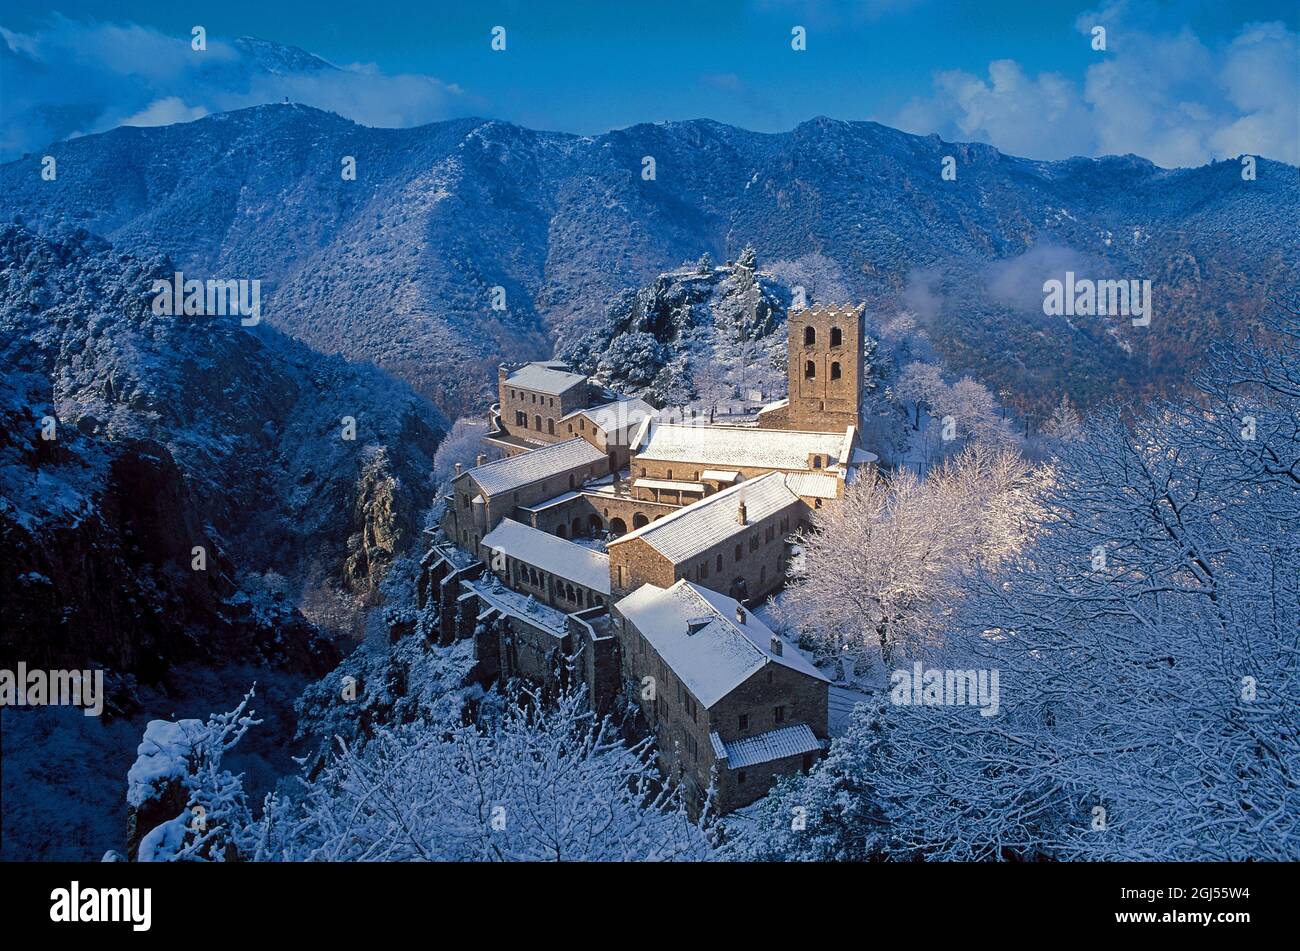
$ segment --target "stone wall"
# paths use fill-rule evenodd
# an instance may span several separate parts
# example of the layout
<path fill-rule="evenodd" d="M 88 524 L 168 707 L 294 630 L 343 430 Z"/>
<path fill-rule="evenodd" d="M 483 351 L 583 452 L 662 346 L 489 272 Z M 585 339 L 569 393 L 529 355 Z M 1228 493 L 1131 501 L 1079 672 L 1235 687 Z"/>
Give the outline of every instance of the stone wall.
<path fill-rule="evenodd" d="M 621 535 L 678 510 L 681 506 L 668 503 L 659 503 L 641 500 L 626 496 L 617 496 L 601 493 L 584 493 L 590 502 L 593 510 L 602 519 L 605 529 L 616 535 Z"/>
<path fill-rule="evenodd" d="M 682 784 L 692 811 L 700 809 L 709 784 L 715 760 L 709 736 L 709 714 L 645 639 L 637 628 L 615 611 L 613 627 L 619 639 L 620 670 L 630 697 L 637 702 L 648 727 L 655 734 L 658 765 L 665 775 Z"/>
<path fill-rule="evenodd" d="M 780 728 L 807 724 L 818 738 L 828 738 L 828 684 L 777 663 L 769 663 L 709 709 L 705 709 L 635 627 L 614 610 L 613 627 L 619 639 L 621 673 L 630 696 L 637 701 L 648 726 L 656 735 L 658 762 L 665 775 L 681 782 L 694 808 L 698 809 L 711 781 L 716 783 L 714 807 L 725 812 L 748 804 L 766 794 L 777 777 L 792 775 L 806 766 L 803 755 L 733 770 L 715 757 L 709 734 L 715 731 L 725 741 L 731 742 Z M 777 721 L 775 707 L 783 706 L 783 720 Z M 749 718 L 742 729 L 740 716 Z"/>
<path fill-rule="evenodd" d="M 862 308 L 814 307 L 789 313 L 788 322 L 788 406 L 763 412 L 758 419 L 760 427 L 796 430 L 827 431 L 859 425 L 863 352 Z"/>
<path fill-rule="evenodd" d="M 741 531 L 718 542 L 684 562 L 674 563 L 638 537 L 610 546 L 611 594 L 615 601 L 647 583 L 667 588 L 681 577 L 743 601 L 755 601 L 765 597 L 784 583 L 788 557 L 786 537 L 798 527 L 807 510 L 801 501 L 793 499 L 789 505 L 766 518 L 752 522 Z"/>
<path fill-rule="evenodd" d="M 828 739 L 828 684 L 777 663 L 771 663 L 725 697 L 710 712 L 710 727 L 727 743 L 781 728 L 806 724 L 819 739 Z M 742 770 L 726 769 L 720 764 L 717 774 L 719 808 L 726 810 L 742 807 L 766 794 L 777 777 L 791 775 L 804 767 L 803 757 L 799 756 L 747 767 Z M 777 720 L 776 706 L 783 707 L 783 718 Z M 746 726 L 741 728 L 741 716 L 747 717 Z M 739 772 L 743 772 L 745 781 L 740 783 Z"/>
<path fill-rule="evenodd" d="M 559 395 L 547 394 L 511 385 L 506 378 L 506 372 L 503 368 L 499 373 L 499 399 L 501 423 L 508 432 L 550 443 L 562 441 L 571 437 L 560 420 L 566 415 L 589 405 L 589 387 L 580 383 Z"/>
<path fill-rule="evenodd" d="M 512 491 L 489 496 L 482 492 L 471 471 L 454 480 L 452 498 L 442 527 L 456 544 L 468 551 L 477 551 L 484 537 L 505 517 L 514 517 L 518 506 L 534 505 L 581 487 L 585 483 L 609 474 L 608 459 L 601 459 L 566 469 Z M 473 499 L 480 495 L 485 501 L 475 504 Z"/>

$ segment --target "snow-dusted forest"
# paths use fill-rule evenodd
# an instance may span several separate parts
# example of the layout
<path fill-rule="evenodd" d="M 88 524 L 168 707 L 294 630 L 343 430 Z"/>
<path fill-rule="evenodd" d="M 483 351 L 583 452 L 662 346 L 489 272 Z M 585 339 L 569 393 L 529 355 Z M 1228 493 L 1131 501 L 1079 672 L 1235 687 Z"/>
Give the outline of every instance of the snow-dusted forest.
<path fill-rule="evenodd" d="M 299 777 L 254 803 L 221 759 L 246 731 L 258 729 L 246 707 L 199 724 L 145 796 L 185 789 L 184 807 L 143 841 L 141 857 L 275 860 L 682 860 L 1293 859 L 1297 858 L 1300 649 L 1300 312 L 1283 301 L 1255 341 L 1215 352 L 1192 393 L 1126 413 L 1104 408 L 1079 421 L 1067 407 L 1028 458 L 1022 441 L 999 426 L 970 427 L 922 477 L 906 465 L 853 485 L 841 505 L 817 512 L 794 577 L 769 612 L 839 679 L 862 682 L 918 661 L 928 668 L 997 670 L 1000 697 L 993 717 L 973 707 L 901 703 L 885 688 L 860 703 L 822 761 L 739 814 L 691 818 L 655 769 L 647 739 L 628 743 L 618 718 L 596 719 L 579 693 L 546 698 L 522 688 L 510 695 L 461 686 L 470 662 L 464 647 L 429 647 L 430 612 L 389 611 L 397 642 L 361 649 L 300 701 L 301 730 L 318 744 Z M 339 682 L 359 684 L 360 700 L 339 699 Z M 410 580 L 398 570 L 388 584 L 395 594 Z"/>
<path fill-rule="evenodd" d="M 1068 875 L 1096 863 L 1300 862 L 1300 108 L 1300 15 L 1288 3 L 748 0 L 719 4 L 332 4 L 47 4 L 19 1 L 0 10 L 0 862 L 91 863 L 105 875 L 244 872 L 239 888 L 184 886 L 233 920 L 279 863 L 881 863 L 900 882 L 904 863 L 1041 864 Z M 831 911 L 833 896 L 775 875 L 763 894 Z M 589 904 L 634 907 L 610 880 Z M 946 910 L 945 893 L 907 886 L 913 900 Z M 400 911 L 350 900 L 371 924 Z M 892 896 L 863 889 L 877 918 Z"/>

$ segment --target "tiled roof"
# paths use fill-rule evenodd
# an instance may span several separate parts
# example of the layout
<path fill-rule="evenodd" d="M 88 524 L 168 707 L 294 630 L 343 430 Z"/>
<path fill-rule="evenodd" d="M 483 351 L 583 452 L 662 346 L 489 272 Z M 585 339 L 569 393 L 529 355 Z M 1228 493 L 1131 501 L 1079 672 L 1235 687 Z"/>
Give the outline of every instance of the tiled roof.
<path fill-rule="evenodd" d="M 577 491 L 569 491 L 557 496 L 531 505 L 520 505 L 519 508 L 530 512 L 540 512 L 554 506 L 563 504 L 582 495 Z"/>
<path fill-rule="evenodd" d="M 613 401 L 600 406 L 584 408 L 568 414 L 563 419 L 568 420 L 580 415 L 584 415 L 603 431 L 608 434 L 637 426 L 645 419 L 656 415 L 657 411 L 649 404 L 638 398 L 630 398 Z"/>
<path fill-rule="evenodd" d="M 583 439 L 575 438 L 496 461 L 468 470 L 467 475 L 473 478 L 486 495 L 493 496 L 587 464 L 604 460 L 606 455 Z"/>
<path fill-rule="evenodd" d="M 794 493 L 802 498 L 816 498 L 833 499 L 838 497 L 839 480 L 836 476 L 825 474 L 800 473 L 786 475 L 786 484 Z"/>
<path fill-rule="evenodd" d="M 499 583 L 495 576 L 488 574 L 482 578 L 461 583 L 466 592 L 460 596 L 461 600 L 475 595 L 493 609 L 505 615 L 519 618 L 530 625 L 544 630 L 559 638 L 563 638 L 567 632 L 566 617 L 564 613 L 536 600 L 532 597 L 512 590 Z"/>
<path fill-rule="evenodd" d="M 551 363 L 529 363 L 508 375 L 506 383 L 517 387 L 554 395 L 560 395 L 578 384 L 586 382 L 586 376 L 563 369 L 557 369 L 563 364 Z"/>
<path fill-rule="evenodd" d="M 754 524 L 796 501 L 798 497 L 786 486 L 783 473 L 773 472 L 755 479 L 739 483 L 680 509 L 610 542 L 611 547 L 639 537 L 676 565 L 735 535 L 753 531 Z M 746 525 L 737 521 L 738 507 L 742 499 L 746 507 Z"/>
<path fill-rule="evenodd" d="M 710 740 L 717 758 L 722 759 L 725 755 L 727 769 L 740 769 L 793 756 L 797 756 L 820 751 L 823 745 L 806 724 L 780 728 L 753 736 L 731 741 L 723 741 L 716 732 L 710 732 Z"/>
<path fill-rule="evenodd" d="M 639 448 L 633 447 L 637 457 L 655 461 L 700 463 L 714 468 L 751 467 L 792 470 L 807 470 L 811 468 L 809 457 L 814 454 L 822 456 L 824 468 L 837 463 L 845 440 L 845 432 L 823 433 L 765 429 L 753 427 L 695 426 L 652 421 Z"/>
<path fill-rule="evenodd" d="M 781 656 L 770 650 L 773 632 L 747 610 L 745 624 L 736 623 L 737 601 L 682 579 L 666 590 L 647 583 L 618 602 L 617 610 L 634 625 L 701 704 L 708 709 L 766 665 L 775 662 L 823 682 L 827 679 L 792 646 L 784 643 Z"/>
<path fill-rule="evenodd" d="M 492 551 L 501 550 L 507 555 L 558 577 L 606 595 L 610 592 L 609 556 L 507 518 L 502 520 L 483 540 L 482 545 Z"/>

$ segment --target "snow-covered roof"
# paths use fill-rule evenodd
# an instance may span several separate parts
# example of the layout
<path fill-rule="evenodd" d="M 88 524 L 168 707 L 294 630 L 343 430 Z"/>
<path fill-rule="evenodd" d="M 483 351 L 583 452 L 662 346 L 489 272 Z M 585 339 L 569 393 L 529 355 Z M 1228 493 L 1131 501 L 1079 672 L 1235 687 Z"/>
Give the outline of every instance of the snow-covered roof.
<path fill-rule="evenodd" d="M 680 563 L 735 535 L 753 530 L 754 524 L 796 501 L 798 497 L 786 486 L 783 473 L 775 472 L 730 487 L 676 511 L 611 541 L 610 546 L 626 543 L 630 540 L 640 538 L 674 563 Z M 739 504 L 742 500 L 746 507 L 746 524 L 740 524 L 737 519 Z"/>
<path fill-rule="evenodd" d="M 568 420 L 580 415 L 585 416 L 602 431 L 608 434 L 639 425 L 644 419 L 657 416 L 657 411 L 649 404 L 638 398 L 625 398 L 594 407 L 583 408 L 567 414 L 563 419 Z"/>
<path fill-rule="evenodd" d="M 783 644 L 781 656 L 771 652 L 772 631 L 746 609 L 744 625 L 736 622 L 737 601 L 682 579 L 667 590 L 647 583 L 618 602 L 617 609 L 646 639 L 704 707 L 711 707 L 767 664 L 777 663 L 827 683 L 827 679 L 790 644 Z"/>
<path fill-rule="evenodd" d="M 529 363 L 508 375 L 506 383 L 517 387 L 554 395 L 560 395 L 578 384 L 586 382 L 586 375 L 572 372 L 559 363 L 551 361 Z"/>
<path fill-rule="evenodd" d="M 606 455 L 585 440 L 575 438 L 499 460 L 468 470 L 465 474 L 473 479 L 488 496 L 497 495 L 586 464 L 604 460 Z"/>
<path fill-rule="evenodd" d="M 568 491 L 558 496 L 530 505 L 520 505 L 519 508 L 531 512 L 540 512 L 557 505 L 563 504 L 582 495 L 577 491 Z"/>
<path fill-rule="evenodd" d="M 877 462 L 879 458 L 877 454 L 871 452 L 861 448 L 854 448 L 851 454 L 850 465 L 862 465 Z"/>
<path fill-rule="evenodd" d="M 468 591 L 462 598 L 476 596 L 501 614 L 518 618 L 532 626 L 546 631 L 559 638 L 563 638 L 567 632 L 566 614 L 538 601 L 534 597 L 506 588 L 494 575 L 488 574 L 483 579 L 461 582 Z"/>
<path fill-rule="evenodd" d="M 700 477 L 702 480 L 724 482 L 728 483 L 736 481 L 740 475 L 737 471 L 731 470 L 719 470 L 707 469 L 702 471 Z"/>
<path fill-rule="evenodd" d="M 834 499 L 838 497 L 839 479 L 834 475 L 811 473 L 786 474 L 786 483 L 790 490 L 802 498 L 815 498 Z"/>
<path fill-rule="evenodd" d="M 604 554 L 560 538 L 507 518 L 502 520 L 482 541 L 482 545 L 493 551 L 503 551 L 507 556 L 526 563 L 558 577 L 606 595 L 610 592 L 609 557 Z"/>
<path fill-rule="evenodd" d="M 716 732 L 710 732 L 710 740 L 717 759 L 726 759 L 726 768 L 735 770 L 781 759 L 820 751 L 823 745 L 806 723 L 782 728 L 728 742 L 722 740 Z"/>
<path fill-rule="evenodd" d="M 789 406 L 789 397 L 778 400 L 768 404 L 759 409 L 757 415 L 761 416 L 775 410 Z"/>
<path fill-rule="evenodd" d="M 789 470 L 811 470 L 810 456 L 821 455 L 823 468 L 838 463 L 845 440 L 845 432 L 824 433 L 727 426 L 695 426 L 652 421 L 636 452 L 639 459 L 669 462 L 696 462 L 719 468 L 732 467 L 754 467 Z"/>

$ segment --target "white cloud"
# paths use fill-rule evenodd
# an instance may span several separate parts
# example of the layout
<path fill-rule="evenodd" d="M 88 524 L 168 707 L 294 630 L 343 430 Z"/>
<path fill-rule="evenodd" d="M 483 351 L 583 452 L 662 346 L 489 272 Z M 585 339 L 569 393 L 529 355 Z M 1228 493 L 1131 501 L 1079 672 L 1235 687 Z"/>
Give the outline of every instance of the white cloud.
<path fill-rule="evenodd" d="M 0 104 L 0 161 L 43 147 L 53 141 L 127 125 L 157 125 L 191 120 L 215 112 L 287 100 L 326 109 L 369 126 L 405 127 L 463 114 L 478 106 L 456 86 L 430 76 L 411 74 L 387 75 L 371 64 L 336 67 L 302 51 L 261 42 L 225 41 L 209 34 L 206 51 L 192 50 L 189 34 L 173 36 L 139 25 L 76 21 L 55 14 L 41 30 L 25 35 L 0 27 L 0 69 L 4 74 L 5 94 Z"/>
<path fill-rule="evenodd" d="M 140 126 L 144 127 L 166 125 L 198 119 L 208 114 L 207 110 L 201 106 L 189 107 L 178 97 L 167 97 L 155 101 L 145 109 L 122 120 L 121 124 L 127 126 Z"/>
<path fill-rule="evenodd" d="M 1126 25 L 1127 10 L 1121 4 L 1080 16 L 1077 24 L 1085 44 L 1094 25 L 1107 27 L 1107 50 L 1096 54 L 1101 60 L 1087 69 L 1082 85 L 1049 71 L 1032 77 L 1011 59 L 990 62 L 986 79 L 961 70 L 936 73 L 931 95 L 911 100 L 890 121 L 907 131 L 989 143 L 1008 153 L 1047 159 L 1084 155 L 1135 153 L 1165 167 L 1194 166 L 1248 152 L 1300 165 L 1300 95 L 1295 78 L 1295 65 L 1300 56 L 1300 36 L 1279 23 L 1248 24 L 1222 49 L 1211 49 L 1187 29 L 1170 34 Z"/>

